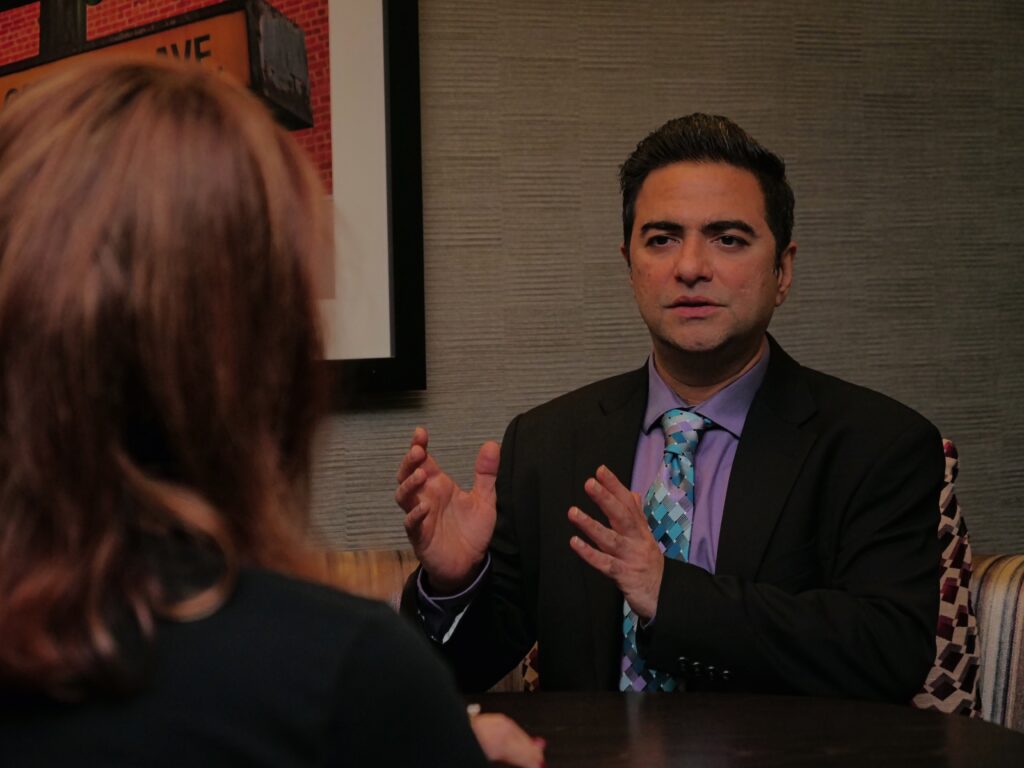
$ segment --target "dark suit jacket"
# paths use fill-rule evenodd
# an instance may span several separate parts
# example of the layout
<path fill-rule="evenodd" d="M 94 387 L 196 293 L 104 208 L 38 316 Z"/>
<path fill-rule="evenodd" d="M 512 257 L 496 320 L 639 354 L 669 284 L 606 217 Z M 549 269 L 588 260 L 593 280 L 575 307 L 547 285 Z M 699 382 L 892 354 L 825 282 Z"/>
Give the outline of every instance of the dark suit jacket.
<path fill-rule="evenodd" d="M 654 626 L 640 641 L 651 666 L 688 676 L 687 687 L 784 692 L 908 701 L 920 686 L 932 662 L 938 602 L 938 502 L 944 463 L 939 432 L 919 414 L 882 395 L 800 366 L 773 341 L 766 378 L 752 403 L 736 454 L 726 498 L 715 575 L 683 562 L 667 560 Z M 583 491 L 584 480 L 603 462 L 628 486 L 647 395 L 646 367 L 574 391 L 515 418 L 505 432 L 498 482 L 498 522 L 490 550 L 492 567 L 451 639 L 442 648 L 464 690 L 487 688 L 514 666 L 537 639 L 540 682 L 543 689 L 616 689 L 622 648 L 622 595 L 611 581 L 582 562 L 567 543 L 576 530 L 566 517 L 573 503 L 604 523 L 605 519 Z M 408 611 L 416 599 L 410 587 L 404 601 Z"/>

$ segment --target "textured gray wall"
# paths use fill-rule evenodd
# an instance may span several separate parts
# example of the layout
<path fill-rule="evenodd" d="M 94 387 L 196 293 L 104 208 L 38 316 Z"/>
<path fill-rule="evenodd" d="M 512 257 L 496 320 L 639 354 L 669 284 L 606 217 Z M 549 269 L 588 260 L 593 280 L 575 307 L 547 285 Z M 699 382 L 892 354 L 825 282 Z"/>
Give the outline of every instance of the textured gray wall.
<path fill-rule="evenodd" d="M 649 343 L 632 303 L 621 258 L 616 168 L 641 137 L 668 118 L 698 110 L 729 115 L 787 160 L 796 194 L 798 255 L 794 293 L 772 323 L 775 335 L 801 362 L 883 391 L 919 409 L 957 442 L 961 453 L 960 495 L 977 551 L 1024 550 L 1024 411 L 1024 312 L 1021 298 L 1024 239 L 1024 4 L 1017 2 L 727 2 L 522 0 L 508 3 L 429 0 L 420 6 L 428 377 L 427 393 L 392 397 L 373 410 L 332 416 L 323 428 L 314 484 L 314 528 L 331 546 L 358 548 L 402 544 L 401 514 L 392 502 L 394 470 L 415 424 L 433 429 L 435 453 L 456 476 L 468 481 L 478 443 L 499 436 L 512 415 L 570 388 L 642 363 Z"/>

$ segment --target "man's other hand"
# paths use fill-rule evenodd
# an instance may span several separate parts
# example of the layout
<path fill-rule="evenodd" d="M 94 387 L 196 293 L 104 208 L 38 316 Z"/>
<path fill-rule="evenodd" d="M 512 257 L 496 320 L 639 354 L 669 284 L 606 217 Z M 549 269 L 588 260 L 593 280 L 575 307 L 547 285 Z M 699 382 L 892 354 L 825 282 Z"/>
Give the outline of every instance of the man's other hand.
<path fill-rule="evenodd" d="M 644 515 L 640 496 L 629 491 L 606 466 L 601 466 L 585 484 L 586 492 L 608 518 L 610 528 L 594 520 L 577 507 L 570 508 L 568 517 L 593 544 L 588 543 L 578 536 L 571 537 L 570 545 L 584 561 L 613 580 L 623 593 L 627 602 L 642 620 L 648 621 L 654 618 L 664 567 L 664 556 L 653 536 Z"/>
<path fill-rule="evenodd" d="M 461 489 L 448 474 L 442 471 L 428 451 L 428 433 L 423 427 L 417 427 L 397 474 L 396 502 L 405 512 L 404 526 L 410 542 L 427 575 L 432 588 L 442 594 L 453 594 L 467 587 L 475 577 L 483 560 L 495 527 L 496 515 L 496 499 L 495 486 L 500 453 L 498 443 L 488 442 L 483 444 L 476 459 L 473 489 L 468 492 Z"/>

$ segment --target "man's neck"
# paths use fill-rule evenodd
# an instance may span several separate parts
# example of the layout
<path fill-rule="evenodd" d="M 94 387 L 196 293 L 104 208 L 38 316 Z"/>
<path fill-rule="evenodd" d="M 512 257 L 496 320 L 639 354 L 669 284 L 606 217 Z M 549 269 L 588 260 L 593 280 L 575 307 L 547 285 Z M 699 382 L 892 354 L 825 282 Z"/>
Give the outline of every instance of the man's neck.
<path fill-rule="evenodd" d="M 655 346 L 654 357 L 655 367 L 663 379 L 684 402 L 691 406 L 699 405 L 747 373 L 763 356 L 768 344 L 766 335 L 751 354 L 742 356 L 728 364 L 717 366 L 708 366 L 706 360 L 702 360 L 700 366 L 678 360 L 672 361 L 675 365 L 666 363 Z"/>

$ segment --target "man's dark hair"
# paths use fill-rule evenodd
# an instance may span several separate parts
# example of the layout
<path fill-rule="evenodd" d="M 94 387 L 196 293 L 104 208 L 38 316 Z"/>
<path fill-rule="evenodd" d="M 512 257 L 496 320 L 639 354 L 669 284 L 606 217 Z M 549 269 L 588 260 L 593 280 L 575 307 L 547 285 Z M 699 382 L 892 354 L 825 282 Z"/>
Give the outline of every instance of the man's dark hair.
<path fill-rule="evenodd" d="M 785 164 L 782 159 L 762 146 L 745 131 L 728 118 L 700 113 L 696 113 L 669 121 L 640 141 L 620 169 L 620 187 L 622 195 L 622 215 L 625 247 L 628 251 L 635 214 L 635 203 L 643 182 L 652 171 L 677 162 L 722 162 L 751 172 L 757 179 L 764 195 L 767 223 L 775 239 L 777 261 L 791 240 L 794 214 L 794 196 L 785 174 Z"/>

